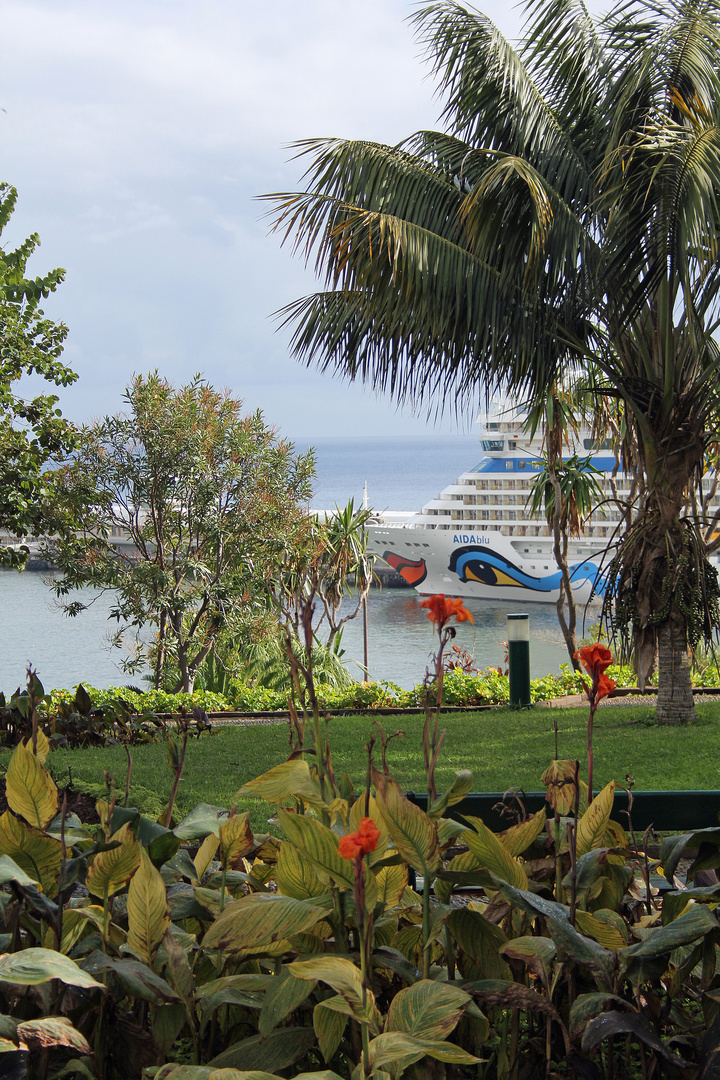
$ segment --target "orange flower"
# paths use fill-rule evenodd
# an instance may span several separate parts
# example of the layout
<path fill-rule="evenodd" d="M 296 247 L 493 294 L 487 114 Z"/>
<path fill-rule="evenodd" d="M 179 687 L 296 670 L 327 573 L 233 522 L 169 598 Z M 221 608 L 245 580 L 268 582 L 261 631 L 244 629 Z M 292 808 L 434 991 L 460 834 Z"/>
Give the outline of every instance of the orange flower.
<path fill-rule="evenodd" d="M 374 821 L 370 818 L 364 817 L 361 821 L 356 832 L 348 833 L 339 840 L 338 851 L 340 857 L 351 860 L 361 858 L 364 854 L 376 849 L 380 831 Z"/>
<path fill-rule="evenodd" d="M 603 673 L 601 673 L 598 678 L 598 684 L 596 692 L 596 700 L 598 701 L 607 696 L 614 690 L 617 684 L 616 682 L 610 679 Z"/>
<path fill-rule="evenodd" d="M 362 847 L 363 852 L 367 853 L 376 850 L 380 831 L 376 824 L 371 818 L 366 817 L 361 820 L 357 833 L 357 837 Z"/>
<path fill-rule="evenodd" d="M 420 606 L 428 609 L 427 618 L 437 624 L 439 629 L 443 628 L 450 619 L 454 617 L 457 622 L 474 621 L 471 613 L 463 606 L 462 599 L 458 598 L 447 597 L 443 594 L 436 594 L 421 602 Z"/>
<path fill-rule="evenodd" d="M 605 671 L 613 662 L 611 651 L 599 643 L 584 647 L 574 654 L 575 658 L 580 660 L 588 674 L 592 677 L 592 686 L 588 686 L 583 678 L 583 684 L 592 707 L 596 708 L 600 700 L 611 693 L 617 684 L 605 675 Z"/>
<path fill-rule="evenodd" d="M 579 659 L 587 672 L 595 678 L 596 672 L 599 677 L 613 662 L 611 651 L 600 643 L 596 643 L 591 646 L 586 646 L 582 648 L 574 654 L 574 658 Z"/>
<path fill-rule="evenodd" d="M 338 852 L 341 858 L 352 860 L 363 853 L 362 845 L 359 841 L 357 833 L 350 833 L 340 838 L 338 846 Z"/>

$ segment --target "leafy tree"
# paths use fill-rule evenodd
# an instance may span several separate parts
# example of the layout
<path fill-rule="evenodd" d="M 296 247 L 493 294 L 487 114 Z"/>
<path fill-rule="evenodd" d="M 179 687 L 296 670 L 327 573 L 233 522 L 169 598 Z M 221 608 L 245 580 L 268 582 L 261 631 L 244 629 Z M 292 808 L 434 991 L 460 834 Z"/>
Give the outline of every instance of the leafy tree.
<path fill-rule="evenodd" d="M 64 491 L 70 503 L 84 507 L 77 533 L 58 544 L 56 559 L 64 575 L 54 586 L 61 597 L 89 584 L 116 594 L 112 614 L 119 621 L 118 644 L 126 630 L 154 625 L 157 637 L 151 644 L 138 635 L 136 663 L 153 656 L 155 686 L 160 687 L 164 670 L 169 664 L 178 670 L 177 690 L 192 690 L 197 672 L 223 630 L 238 633 L 254 611 L 267 605 L 282 555 L 306 520 L 301 503 L 309 497 L 313 455 L 294 456 L 291 444 L 279 440 L 259 412 L 242 416 L 242 402 L 226 392 L 217 392 L 199 377 L 178 390 L 156 373 L 134 379 L 126 391 L 127 412 L 108 417 L 82 430 L 76 458 L 63 474 Z M 67 612 L 75 615 L 87 605 L 85 600 L 68 603 Z"/>
<path fill-rule="evenodd" d="M 55 532 L 64 527 L 64 521 L 58 510 L 49 464 L 65 456 L 74 446 L 74 427 L 61 417 L 55 394 L 39 394 L 30 398 L 20 395 L 17 384 L 27 376 L 36 376 L 57 386 L 69 386 L 78 376 L 60 361 L 68 328 L 45 317 L 39 305 L 64 279 L 64 270 L 56 269 L 42 277 L 26 278 L 27 263 L 39 244 L 39 236 L 33 234 L 15 250 L 0 249 L 0 529 L 5 536 L 21 538 Z M 6 543 L 3 536 L 0 540 L 0 565 L 21 568 L 27 561 L 28 549 Z M 7 184 L 0 184 L 0 235 L 5 229 L 16 206 L 17 192 Z"/>
<path fill-rule="evenodd" d="M 627 644 L 632 636 L 641 685 L 659 648 L 659 720 L 673 722 L 693 716 L 687 647 L 710 637 L 719 618 L 717 574 L 707 560 L 699 528 L 684 512 L 689 488 L 701 469 L 717 406 L 720 352 L 713 336 L 720 311 L 718 240 L 720 233 L 720 10 L 709 0 L 622 0 L 596 24 L 581 0 L 530 0 L 521 44 L 514 50 L 487 18 L 450 0 L 437 0 L 414 17 L 445 97 L 444 132 L 420 131 L 398 147 L 334 139 L 306 141 L 298 148 L 310 158 L 305 191 L 276 196 L 276 227 L 325 272 L 326 290 L 293 303 L 286 311 L 298 357 L 389 391 L 399 400 L 427 402 L 439 395 L 460 409 L 475 406 L 479 393 L 508 388 L 532 402 L 544 401 L 563 376 L 585 369 L 623 406 L 625 421 L 634 431 L 644 495 L 613 563 L 609 609 L 614 630 Z"/>

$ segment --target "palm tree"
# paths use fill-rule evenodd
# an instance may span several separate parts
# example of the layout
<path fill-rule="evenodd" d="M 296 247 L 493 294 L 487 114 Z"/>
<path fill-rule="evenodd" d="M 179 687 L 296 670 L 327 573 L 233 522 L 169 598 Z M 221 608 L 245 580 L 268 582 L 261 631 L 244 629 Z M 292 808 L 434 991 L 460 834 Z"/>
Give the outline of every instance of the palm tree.
<path fill-rule="evenodd" d="M 698 527 L 681 513 L 713 436 L 708 422 L 717 404 L 718 347 L 712 337 L 720 309 L 719 223 L 720 165 L 720 8 L 708 0 L 627 0 L 595 23 L 581 0 L 529 0 L 523 39 L 515 50 L 486 17 L 451 0 L 437 0 L 414 17 L 444 95 L 443 132 L 420 131 L 398 147 L 339 140 L 311 140 L 298 145 L 309 161 L 304 192 L 274 196 L 276 228 L 325 274 L 325 289 L 286 308 L 298 358 L 388 391 L 400 402 L 448 403 L 463 412 L 476 406 L 480 395 L 508 388 L 531 404 L 543 401 L 561 378 L 583 370 L 621 404 L 637 445 L 644 499 L 616 554 L 607 613 L 625 645 L 633 639 L 641 684 L 659 646 L 660 720 L 675 722 L 693 715 L 686 646 L 711 635 L 718 616 L 718 578 L 707 561 Z"/>

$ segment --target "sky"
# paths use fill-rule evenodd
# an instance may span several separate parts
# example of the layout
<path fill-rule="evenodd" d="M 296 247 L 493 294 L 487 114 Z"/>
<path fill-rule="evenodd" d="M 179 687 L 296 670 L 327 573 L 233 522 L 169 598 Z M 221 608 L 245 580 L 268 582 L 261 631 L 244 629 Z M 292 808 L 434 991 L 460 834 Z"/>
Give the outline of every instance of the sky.
<path fill-rule="evenodd" d="M 64 414 L 79 423 L 121 410 L 123 391 L 133 375 L 157 369 L 178 386 L 200 371 L 217 388 L 228 388 L 289 438 L 469 432 L 477 403 L 468 401 L 459 422 L 449 412 L 439 424 L 395 407 L 390 398 L 303 367 L 289 355 L 289 333 L 273 315 L 286 304 L 315 290 L 315 276 L 271 233 L 260 194 L 301 189 L 302 163 L 292 159 L 291 142 L 308 137 L 337 136 L 395 143 L 420 128 L 436 127 L 441 107 L 408 20 L 416 5 L 406 0 L 201 0 L 0 0 L 3 33 L 0 43 L 0 178 L 18 188 L 18 207 L 1 240 L 11 248 L 36 231 L 43 243 L 27 269 L 37 275 L 59 266 L 67 271 L 66 280 L 44 306 L 46 313 L 70 327 L 65 357 L 80 379 L 60 397 Z M 499 0 L 476 4 L 511 38 L 521 22 L 517 9 Z"/>

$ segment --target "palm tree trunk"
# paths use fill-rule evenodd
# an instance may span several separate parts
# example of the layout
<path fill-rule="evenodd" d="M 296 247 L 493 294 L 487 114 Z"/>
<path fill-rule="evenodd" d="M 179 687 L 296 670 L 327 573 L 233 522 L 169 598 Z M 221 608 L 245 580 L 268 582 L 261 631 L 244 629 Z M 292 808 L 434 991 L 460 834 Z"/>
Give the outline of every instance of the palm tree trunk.
<path fill-rule="evenodd" d="M 656 717 L 658 724 L 681 724 L 694 721 L 696 717 L 690 675 L 690 663 L 687 644 L 686 624 L 669 619 L 658 628 L 658 655 L 659 685 Z"/>

